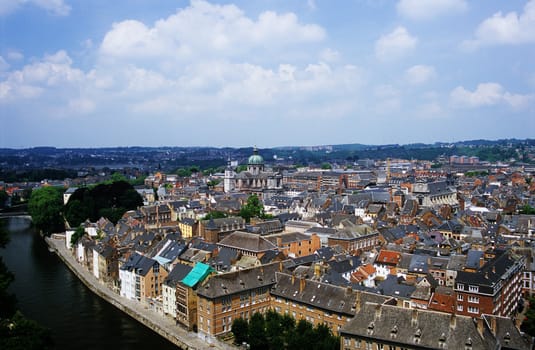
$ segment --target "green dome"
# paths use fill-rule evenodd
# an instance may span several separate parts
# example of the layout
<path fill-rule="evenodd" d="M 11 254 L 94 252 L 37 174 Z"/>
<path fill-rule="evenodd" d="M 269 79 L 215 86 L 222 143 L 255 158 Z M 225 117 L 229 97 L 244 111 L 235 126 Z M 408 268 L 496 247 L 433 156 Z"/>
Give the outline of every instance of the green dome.
<path fill-rule="evenodd" d="M 253 153 L 248 159 L 248 164 L 251 165 L 259 165 L 264 164 L 264 160 L 263 157 L 258 154 L 258 151 L 256 147 L 255 146 Z"/>

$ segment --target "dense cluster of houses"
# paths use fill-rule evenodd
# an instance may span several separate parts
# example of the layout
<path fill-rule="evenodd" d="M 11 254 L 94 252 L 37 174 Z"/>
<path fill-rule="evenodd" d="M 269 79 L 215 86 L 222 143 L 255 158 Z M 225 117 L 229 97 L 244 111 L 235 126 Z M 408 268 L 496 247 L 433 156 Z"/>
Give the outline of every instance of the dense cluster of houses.
<path fill-rule="evenodd" d="M 488 349 L 493 348 L 530 349 L 534 341 L 519 330 L 517 315 L 523 310 L 525 298 L 535 291 L 534 241 L 535 215 L 521 214 L 522 207 L 535 207 L 533 169 L 496 168 L 467 177 L 464 170 L 439 172 L 408 162 L 412 168 L 398 170 L 382 167 L 351 172 L 327 170 L 302 171 L 289 174 L 280 171 L 281 181 L 277 188 L 259 187 L 228 191 L 222 186 L 206 186 L 217 174 L 207 178 L 198 175 L 186 180 L 157 173 L 146 181 L 157 190 L 157 201 L 152 190 L 139 190 L 147 205 L 126 213 L 115 226 L 105 218 L 83 224 L 86 234 L 71 246 L 72 231 L 66 232 L 66 243 L 78 260 L 102 282 L 124 297 L 141 303 L 204 337 L 216 337 L 230 333 L 233 320 L 271 309 L 315 324 L 324 323 L 341 338 L 341 349 L 402 349 L 417 348 Z M 249 223 L 237 215 L 250 194 L 259 196 L 270 219 L 253 218 Z M 226 212 L 228 217 L 203 219 L 211 211 Z M 263 164 L 255 153 L 254 165 Z"/>

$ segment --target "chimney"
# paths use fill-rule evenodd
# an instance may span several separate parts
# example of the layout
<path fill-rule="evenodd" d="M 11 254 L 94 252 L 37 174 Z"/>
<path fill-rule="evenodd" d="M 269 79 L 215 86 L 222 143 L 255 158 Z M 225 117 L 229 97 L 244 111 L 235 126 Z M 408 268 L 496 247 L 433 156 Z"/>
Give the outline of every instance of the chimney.
<path fill-rule="evenodd" d="M 476 324 L 478 333 L 483 337 L 484 335 L 484 322 L 482 318 L 481 317 L 476 319 Z"/>
<path fill-rule="evenodd" d="M 479 266 L 480 268 L 484 266 L 485 264 L 485 260 L 482 256 L 479 261 Z"/>
<path fill-rule="evenodd" d="M 375 319 L 379 319 L 381 315 L 381 304 L 377 304 L 375 307 Z"/>
<path fill-rule="evenodd" d="M 413 309 L 412 311 L 411 324 L 412 326 L 416 326 L 418 322 L 418 311 L 417 309 Z"/>
<path fill-rule="evenodd" d="M 450 327 L 451 329 L 455 329 L 456 325 L 456 316 L 455 314 L 451 314 L 450 317 Z"/>
<path fill-rule="evenodd" d="M 292 285 L 294 285 L 295 281 L 295 274 L 292 273 L 291 280 Z"/>
<path fill-rule="evenodd" d="M 283 262 L 281 261 L 279 261 L 279 272 L 282 272 L 283 270 Z"/>
<path fill-rule="evenodd" d="M 300 278 L 299 290 L 301 294 L 302 293 L 305 287 L 306 283 L 306 279 L 304 278 Z"/>
<path fill-rule="evenodd" d="M 490 327 L 493 335 L 497 336 L 497 321 L 495 316 L 493 315 L 491 316 L 490 317 Z"/>
<path fill-rule="evenodd" d="M 321 279 L 321 265 L 319 263 L 315 263 L 314 266 L 314 274 L 315 278 L 319 279 L 320 277 Z"/>
<path fill-rule="evenodd" d="M 360 311 L 361 305 L 361 293 L 362 292 L 358 291 L 355 296 L 355 311 L 358 312 Z"/>
<path fill-rule="evenodd" d="M 276 240 L 277 247 L 281 248 L 282 246 L 282 237 L 277 237 Z"/>

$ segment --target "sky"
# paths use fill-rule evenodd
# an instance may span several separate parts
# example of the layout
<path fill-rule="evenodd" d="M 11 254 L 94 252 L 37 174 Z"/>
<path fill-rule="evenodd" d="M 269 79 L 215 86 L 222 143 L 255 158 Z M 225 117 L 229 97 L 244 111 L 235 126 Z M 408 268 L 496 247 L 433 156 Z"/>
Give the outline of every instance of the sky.
<path fill-rule="evenodd" d="M 151 0 L 0 0 L 0 148 L 24 148 L 40 146 L 71 147 L 166 146 L 265 147 L 356 143 L 374 144 L 451 142 L 476 139 L 535 138 L 535 0 L 342 0 L 191 1 Z"/>

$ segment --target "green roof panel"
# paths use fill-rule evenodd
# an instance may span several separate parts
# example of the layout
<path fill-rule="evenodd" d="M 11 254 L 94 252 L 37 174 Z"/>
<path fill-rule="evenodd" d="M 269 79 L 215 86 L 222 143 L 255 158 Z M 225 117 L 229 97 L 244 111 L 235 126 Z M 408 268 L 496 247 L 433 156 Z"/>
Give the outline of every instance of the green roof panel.
<path fill-rule="evenodd" d="M 214 269 L 208 265 L 198 262 L 190 272 L 186 275 L 182 281 L 187 286 L 192 288 L 196 286 L 198 283 L 203 281 L 208 275 L 214 271 Z"/>

